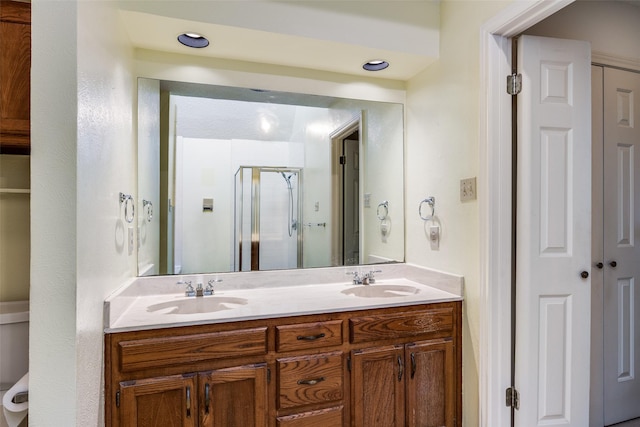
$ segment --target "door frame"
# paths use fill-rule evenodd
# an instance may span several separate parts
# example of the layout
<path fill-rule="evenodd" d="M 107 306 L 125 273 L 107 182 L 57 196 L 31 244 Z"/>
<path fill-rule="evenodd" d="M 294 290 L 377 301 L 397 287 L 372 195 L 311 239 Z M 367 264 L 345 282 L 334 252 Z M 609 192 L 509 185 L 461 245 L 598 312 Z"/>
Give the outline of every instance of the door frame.
<path fill-rule="evenodd" d="M 511 329 L 512 319 L 511 311 L 512 253 L 512 149 L 511 96 L 506 93 L 506 76 L 511 74 L 511 37 L 515 36 L 573 2 L 575 0 L 538 0 L 534 3 L 517 1 L 485 22 L 480 29 L 480 80 L 479 137 L 480 158 L 479 171 L 479 185 L 486 190 L 486 197 L 479 200 L 480 241 L 480 335 L 479 390 L 480 426 L 511 427 L 511 411 L 505 404 L 505 391 L 512 383 Z"/>
<path fill-rule="evenodd" d="M 344 209 L 343 200 L 343 176 L 339 166 L 343 148 L 343 140 L 355 132 L 359 131 L 359 141 L 358 146 L 360 157 L 359 173 L 362 174 L 362 155 L 363 151 L 362 142 L 362 116 L 358 115 L 331 132 L 329 136 L 331 143 L 331 161 L 332 169 L 331 173 L 332 179 L 332 202 L 331 219 L 333 224 L 332 231 L 331 245 L 332 249 L 332 265 L 342 265 L 343 255 L 343 235 L 344 231 L 343 222 L 343 213 Z M 362 254 L 363 242 L 361 233 L 359 243 L 360 249 L 360 260 L 359 264 L 362 264 Z M 360 220 L 362 225 L 362 208 L 360 200 L 358 200 Z M 362 184 L 362 176 L 360 176 L 360 181 Z M 358 198 L 361 199 L 362 195 Z"/>

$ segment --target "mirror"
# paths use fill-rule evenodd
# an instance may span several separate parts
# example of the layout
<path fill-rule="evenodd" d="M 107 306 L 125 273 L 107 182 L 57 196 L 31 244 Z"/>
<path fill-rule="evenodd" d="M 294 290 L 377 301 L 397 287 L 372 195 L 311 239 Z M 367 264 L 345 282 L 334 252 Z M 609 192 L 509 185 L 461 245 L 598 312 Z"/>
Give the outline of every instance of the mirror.
<path fill-rule="evenodd" d="M 404 151 L 403 106 L 398 104 L 220 86 L 205 85 L 140 78 L 138 82 L 138 272 L 139 276 L 166 274 L 186 274 L 321 267 L 404 261 Z"/>

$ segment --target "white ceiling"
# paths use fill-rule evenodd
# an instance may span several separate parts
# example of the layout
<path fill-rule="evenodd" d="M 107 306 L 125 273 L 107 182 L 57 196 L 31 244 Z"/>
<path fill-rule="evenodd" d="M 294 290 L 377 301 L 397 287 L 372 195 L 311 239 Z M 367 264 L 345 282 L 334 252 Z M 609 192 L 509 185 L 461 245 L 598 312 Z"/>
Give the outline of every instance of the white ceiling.
<path fill-rule="evenodd" d="M 313 69 L 352 75 L 407 81 L 437 59 L 439 48 L 439 0 L 353 0 L 349 1 L 313 0 L 282 1 L 270 0 L 185 0 L 141 1 L 127 0 L 121 2 L 121 13 L 132 44 L 138 48 L 193 55 Z M 199 32 L 212 42 L 206 49 L 193 49 L 177 43 L 176 36 L 184 32 Z M 363 71 L 362 64 L 371 59 L 386 59 L 391 65 L 385 70 L 374 73 Z"/>

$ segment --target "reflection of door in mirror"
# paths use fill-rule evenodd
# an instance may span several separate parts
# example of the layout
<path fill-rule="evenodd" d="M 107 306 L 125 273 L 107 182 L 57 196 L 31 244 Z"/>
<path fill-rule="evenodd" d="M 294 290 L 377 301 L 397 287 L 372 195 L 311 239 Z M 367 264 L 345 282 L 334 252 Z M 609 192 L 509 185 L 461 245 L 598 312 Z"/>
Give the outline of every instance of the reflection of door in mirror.
<path fill-rule="evenodd" d="M 343 265 L 353 265 L 360 264 L 359 249 L 359 181 L 359 134 L 357 130 L 342 140 L 342 149 L 343 154 L 341 159 L 343 199 L 343 207 L 341 217 L 343 234 L 342 238 L 343 250 Z"/>

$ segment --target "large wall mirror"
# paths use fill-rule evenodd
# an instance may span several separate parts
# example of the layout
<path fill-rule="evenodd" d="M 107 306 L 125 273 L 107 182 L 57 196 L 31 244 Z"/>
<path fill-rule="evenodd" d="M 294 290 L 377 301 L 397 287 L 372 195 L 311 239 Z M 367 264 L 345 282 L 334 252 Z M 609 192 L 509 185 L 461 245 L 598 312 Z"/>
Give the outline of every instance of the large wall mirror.
<path fill-rule="evenodd" d="M 404 261 L 404 151 L 403 106 L 398 104 L 231 87 L 204 85 L 139 78 L 138 83 L 138 189 L 137 211 L 139 275 L 188 274 L 340 266 Z"/>

